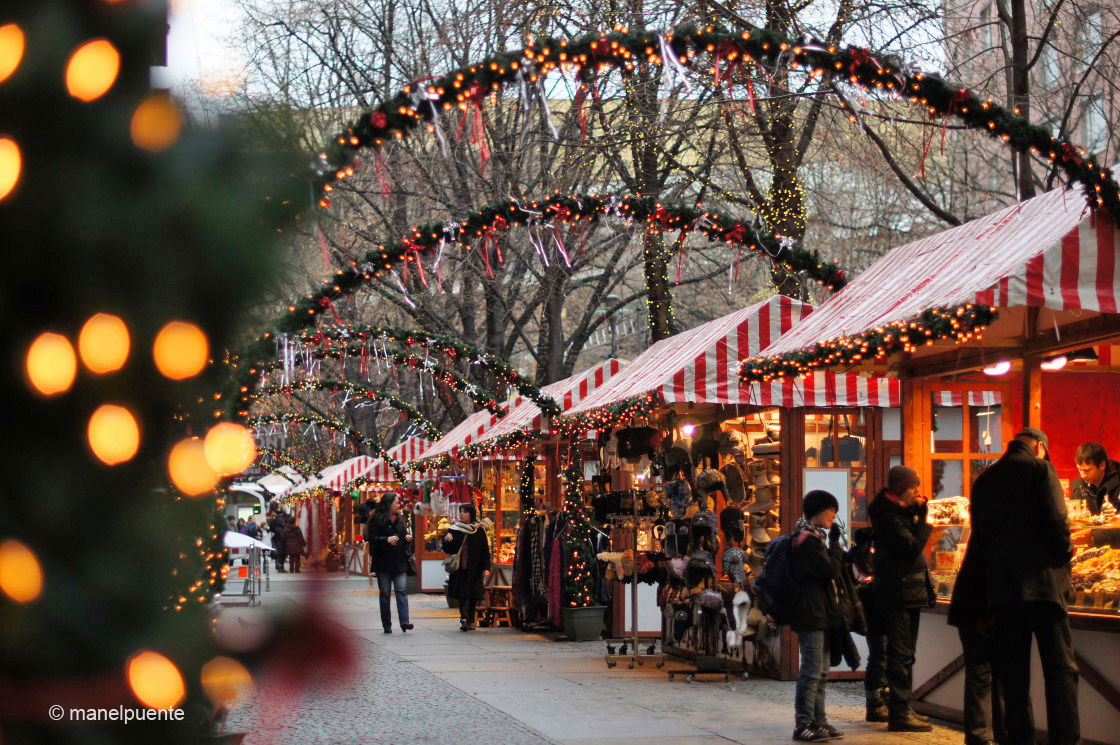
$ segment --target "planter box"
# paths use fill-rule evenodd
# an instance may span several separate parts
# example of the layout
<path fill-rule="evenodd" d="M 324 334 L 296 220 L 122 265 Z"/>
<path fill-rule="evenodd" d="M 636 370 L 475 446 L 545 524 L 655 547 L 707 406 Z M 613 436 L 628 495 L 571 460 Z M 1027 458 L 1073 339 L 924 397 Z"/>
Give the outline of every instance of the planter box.
<path fill-rule="evenodd" d="M 605 606 L 593 606 L 585 608 L 573 608 L 565 607 L 561 609 L 563 626 L 566 635 L 569 641 L 577 642 L 597 640 L 601 638 L 604 622 Z"/>

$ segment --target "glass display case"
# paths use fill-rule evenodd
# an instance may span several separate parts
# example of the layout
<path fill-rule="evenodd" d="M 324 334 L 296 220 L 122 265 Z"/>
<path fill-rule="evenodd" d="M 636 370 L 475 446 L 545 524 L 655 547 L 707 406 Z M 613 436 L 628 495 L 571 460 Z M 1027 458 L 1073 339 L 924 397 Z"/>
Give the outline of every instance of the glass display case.
<path fill-rule="evenodd" d="M 482 494 L 479 514 L 491 522 L 488 534 L 494 562 L 501 564 L 512 564 L 516 548 L 516 537 L 520 519 L 519 488 L 519 476 L 523 464 L 518 461 L 502 461 L 488 464 L 484 471 L 480 487 Z"/>
<path fill-rule="evenodd" d="M 1101 515 L 1090 515 L 1082 501 L 1066 501 L 1075 553 L 1072 561 L 1070 609 L 1090 613 L 1120 614 L 1120 519 L 1114 509 L 1104 510 Z M 930 501 L 929 520 L 933 526 L 931 538 L 927 546 L 927 557 L 939 600 L 948 600 L 970 536 L 968 500 L 962 496 Z"/>

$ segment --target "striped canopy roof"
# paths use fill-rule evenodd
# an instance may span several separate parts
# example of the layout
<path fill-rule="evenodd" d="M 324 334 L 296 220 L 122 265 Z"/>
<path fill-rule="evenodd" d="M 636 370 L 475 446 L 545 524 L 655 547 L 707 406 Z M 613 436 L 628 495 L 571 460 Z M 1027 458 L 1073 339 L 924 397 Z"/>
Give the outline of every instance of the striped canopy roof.
<path fill-rule="evenodd" d="M 1080 188 L 1059 188 L 948 230 L 892 249 L 816 310 L 812 316 L 763 350 L 763 356 L 794 352 L 824 340 L 859 334 L 887 323 L 913 319 L 928 309 L 974 302 L 1001 307 L 1023 306 L 1117 314 L 1120 291 L 1120 245 L 1113 219 L 1104 212 L 1090 212 Z"/>
<path fill-rule="evenodd" d="M 617 375 L 566 413 L 588 412 L 650 393 L 660 402 L 765 406 L 899 406 L 899 382 L 880 378 L 820 373 L 802 379 L 744 386 L 740 385 L 738 367 L 741 360 L 758 352 L 801 322 L 813 310 L 808 304 L 780 295 L 776 296 L 653 344 Z"/>
<path fill-rule="evenodd" d="M 424 452 L 423 459 L 445 454 L 454 457 L 463 448 L 469 445 L 482 443 L 506 435 L 518 432 L 538 430 L 543 426 L 543 414 L 531 400 L 518 396 L 505 401 L 502 405 L 508 412 L 505 417 L 497 417 L 485 412 L 475 412 L 442 438 L 429 450 Z M 616 359 L 608 359 L 578 374 L 542 387 L 542 393 L 556 400 L 564 414 L 606 383 L 622 369 L 624 364 Z"/>

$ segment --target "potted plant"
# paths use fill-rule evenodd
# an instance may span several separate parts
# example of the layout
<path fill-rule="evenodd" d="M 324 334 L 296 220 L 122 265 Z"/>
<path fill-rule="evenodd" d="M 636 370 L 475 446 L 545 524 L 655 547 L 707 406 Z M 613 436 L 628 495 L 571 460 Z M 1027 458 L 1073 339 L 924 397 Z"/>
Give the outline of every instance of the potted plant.
<path fill-rule="evenodd" d="M 572 517 L 573 525 L 566 548 L 566 571 L 563 579 L 561 616 L 564 630 L 569 640 L 575 642 L 600 639 L 604 623 L 605 606 L 598 604 L 595 597 L 595 558 L 591 535 L 591 527 L 589 511 L 582 498 L 581 471 L 577 464 L 571 464 L 565 472 L 565 509 Z"/>

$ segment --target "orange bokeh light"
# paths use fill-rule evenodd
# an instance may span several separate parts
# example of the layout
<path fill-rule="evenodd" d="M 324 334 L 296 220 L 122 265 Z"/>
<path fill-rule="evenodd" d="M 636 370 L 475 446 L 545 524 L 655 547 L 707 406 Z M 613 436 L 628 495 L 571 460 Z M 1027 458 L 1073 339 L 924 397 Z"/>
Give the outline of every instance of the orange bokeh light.
<path fill-rule="evenodd" d="M 153 709 L 164 709 L 174 707 L 182 701 L 185 695 L 185 683 L 182 675 L 174 663 L 165 656 L 151 650 L 144 650 L 131 657 L 127 664 L 127 675 L 130 687 L 139 701 L 146 706 Z"/>
<path fill-rule="evenodd" d="M 253 688 L 252 676 L 246 667 L 236 660 L 225 656 L 218 656 L 207 662 L 201 669 L 201 683 L 204 691 L 214 704 L 234 708 L 243 703 L 251 695 Z"/>
<path fill-rule="evenodd" d="M 65 74 L 65 82 L 68 93 L 75 98 L 87 102 L 93 101 L 105 94 L 115 84 L 120 68 L 120 55 L 112 43 L 105 39 L 96 39 L 85 43 L 73 52 L 67 64 Z"/>
<path fill-rule="evenodd" d="M 204 442 L 204 452 L 207 462 L 214 471 L 224 476 L 240 473 L 251 466 L 257 454 L 254 438 L 250 430 L 239 424 L 228 422 L 216 424 L 206 435 Z"/>
<path fill-rule="evenodd" d="M 123 320 L 116 316 L 104 313 L 98 313 L 88 319 L 79 333 L 78 344 L 79 353 L 83 362 L 89 370 L 95 373 L 106 373 L 120 369 L 127 360 L 130 349 L 130 337 L 128 329 Z"/>
<path fill-rule="evenodd" d="M 29 381 L 34 388 L 44 395 L 53 395 L 67 391 L 73 384 L 77 370 L 77 360 L 73 347 L 67 338 L 57 333 L 45 332 L 33 341 L 26 354 L 25 369 Z"/>
<path fill-rule="evenodd" d="M 130 460 L 138 450 L 140 442 L 139 426 L 133 414 L 126 408 L 116 405 L 106 404 L 99 407 L 90 418 L 87 431 L 88 443 L 95 456 L 108 465 L 115 465 Z"/>
<path fill-rule="evenodd" d="M 158 333 L 153 346 L 153 356 L 157 367 L 164 376 L 176 380 L 184 379 L 198 374 L 206 365 L 209 352 L 208 341 L 204 332 L 196 325 L 181 321 L 172 321 L 164 326 Z"/>
<path fill-rule="evenodd" d="M 168 472 L 172 482 L 179 491 L 188 496 L 197 496 L 211 491 L 217 483 L 219 476 L 206 461 L 204 442 L 196 436 L 179 441 L 172 449 L 168 458 Z"/>
<path fill-rule="evenodd" d="M 0 137 L 0 200 L 4 199 L 12 192 L 19 181 L 22 169 L 22 155 L 18 145 L 13 139 L 6 137 Z"/>
<path fill-rule="evenodd" d="M 25 46 L 25 36 L 21 28 L 14 23 L 10 23 L 0 26 L 0 82 L 4 82 L 18 69 L 23 57 Z"/>
<path fill-rule="evenodd" d="M 0 542 L 0 589 L 14 601 L 20 603 L 26 603 L 35 599 L 41 594 L 43 583 L 43 573 L 38 560 L 33 551 L 20 541 L 13 539 L 8 539 Z"/>
<path fill-rule="evenodd" d="M 154 152 L 158 152 L 166 149 L 176 142 L 182 130 L 183 118 L 179 109 L 167 95 L 156 94 L 141 102 L 134 112 L 130 123 L 130 133 L 134 144 L 143 149 Z"/>

